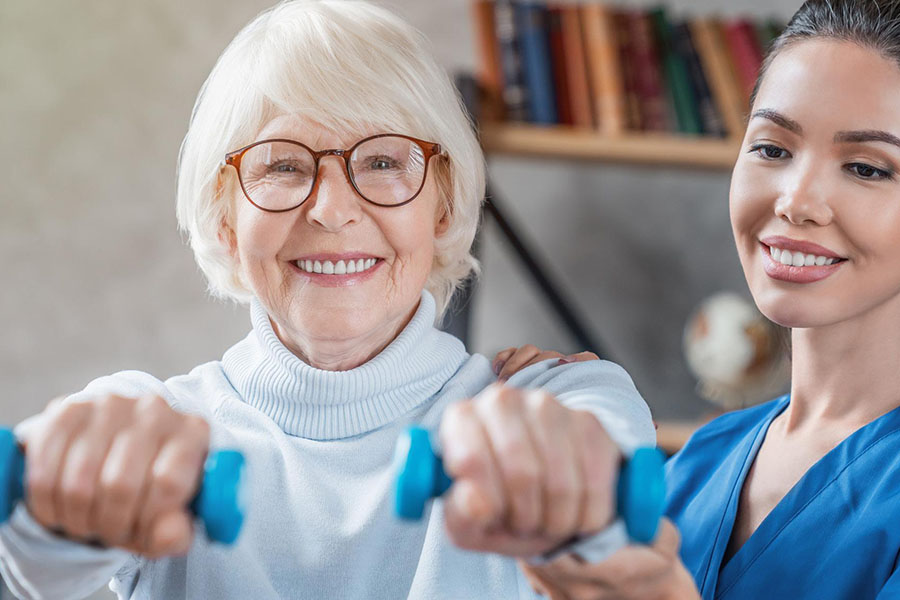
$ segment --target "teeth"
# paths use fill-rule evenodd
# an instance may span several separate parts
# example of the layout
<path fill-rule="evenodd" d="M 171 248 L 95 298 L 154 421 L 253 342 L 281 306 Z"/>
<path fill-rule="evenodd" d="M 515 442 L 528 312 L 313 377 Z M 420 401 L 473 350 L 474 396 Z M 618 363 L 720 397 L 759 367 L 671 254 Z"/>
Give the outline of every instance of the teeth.
<path fill-rule="evenodd" d="M 821 256 L 790 251 L 774 247 L 769 247 L 770 253 L 774 261 L 788 266 L 801 267 L 830 265 L 835 263 L 837 259 Z"/>
<path fill-rule="evenodd" d="M 373 267 L 376 263 L 378 259 L 372 258 L 346 261 L 340 260 L 336 262 L 330 261 L 297 260 L 295 264 L 302 270 L 307 272 L 339 275 L 359 273 L 367 270 Z"/>

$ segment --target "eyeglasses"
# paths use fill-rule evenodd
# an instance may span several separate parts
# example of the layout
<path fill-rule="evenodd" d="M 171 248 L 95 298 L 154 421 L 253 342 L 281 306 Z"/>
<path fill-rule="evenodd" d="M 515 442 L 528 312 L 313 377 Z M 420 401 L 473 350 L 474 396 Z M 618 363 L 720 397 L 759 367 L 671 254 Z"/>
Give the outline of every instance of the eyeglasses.
<path fill-rule="evenodd" d="M 259 209 L 269 212 L 285 212 L 301 206 L 309 197 L 317 179 L 320 160 L 327 155 L 343 158 L 349 181 L 360 196 L 372 204 L 385 207 L 402 206 L 414 200 L 423 189 L 430 157 L 444 154 L 439 144 L 397 134 L 379 134 L 361 140 L 348 149 L 329 149 L 316 151 L 299 142 L 286 139 L 261 140 L 225 155 L 224 165 L 232 165 L 237 172 L 242 190 L 249 201 Z"/>

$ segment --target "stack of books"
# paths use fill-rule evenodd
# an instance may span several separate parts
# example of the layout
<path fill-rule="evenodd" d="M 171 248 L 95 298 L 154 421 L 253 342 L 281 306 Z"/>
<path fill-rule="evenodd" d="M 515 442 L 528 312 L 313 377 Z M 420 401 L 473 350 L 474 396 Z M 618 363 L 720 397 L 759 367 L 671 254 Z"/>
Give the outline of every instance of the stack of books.
<path fill-rule="evenodd" d="M 630 132 L 661 132 L 721 138 L 741 136 L 752 91 L 766 50 L 784 27 L 775 21 L 756 22 L 746 19 L 700 18 L 674 21 L 663 8 L 650 9 L 620 8 L 596 2 L 546 4 L 524 0 L 474 0 L 474 16 L 480 59 L 479 77 L 488 97 L 482 116 L 487 120 L 576 127 L 614 136 Z"/>

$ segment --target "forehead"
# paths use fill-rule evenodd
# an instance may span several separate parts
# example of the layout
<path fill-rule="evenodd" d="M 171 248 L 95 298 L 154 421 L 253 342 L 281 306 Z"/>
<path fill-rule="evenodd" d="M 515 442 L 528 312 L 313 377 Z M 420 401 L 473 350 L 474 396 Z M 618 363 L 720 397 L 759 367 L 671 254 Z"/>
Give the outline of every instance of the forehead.
<path fill-rule="evenodd" d="M 838 130 L 887 129 L 900 133 L 900 66 L 876 51 L 851 42 L 819 38 L 793 44 L 776 56 L 762 82 L 754 109 L 773 109 L 798 121 L 805 128 L 820 124 Z"/>
<path fill-rule="evenodd" d="M 355 127 L 331 125 L 325 125 L 302 115 L 296 114 L 281 114 L 264 123 L 257 136 L 257 140 L 273 138 L 287 138 L 302 142 L 315 149 L 334 148 L 348 148 L 356 142 L 364 138 L 377 133 L 389 133 L 387 129 L 371 124 L 362 124 Z"/>

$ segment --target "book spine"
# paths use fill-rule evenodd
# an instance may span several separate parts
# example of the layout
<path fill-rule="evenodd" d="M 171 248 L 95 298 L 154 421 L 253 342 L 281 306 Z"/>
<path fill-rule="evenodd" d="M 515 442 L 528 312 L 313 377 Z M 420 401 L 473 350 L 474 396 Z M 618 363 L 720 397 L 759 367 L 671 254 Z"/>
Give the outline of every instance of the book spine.
<path fill-rule="evenodd" d="M 686 66 L 673 47 L 671 25 L 664 9 L 658 8 L 650 11 L 655 25 L 661 51 L 662 62 L 666 79 L 678 122 L 678 132 L 693 135 L 700 134 L 702 130 L 696 102 Z"/>
<path fill-rule="evenodd" d="M 703 133 L 711 136 L 722 137 L 726 134 L 723 120 L 713 99 L 706 77 L 692 41 L 689 26 L 685 21 L 673 26 L 673 46 L 686 65 L 690 82 L 692 87 L 701 124 Z"/>
<path fill-rule="evenodd" d="M 727 134 L 732 137 L 742 137 L 745 127 L 745 116 L 749 108 L 744 99 L 726 49 L 721 38 L 719 25 L 711 19 L 698 19 L 690 23 L 691 34 L 694 44 L 713 96 L 723 118 Z"/>
<path fill-rule="evenodd" d="M 640 101 L 637 91 L 637 76 L 634 61 L 634 45 L 632 33 L 629 24 L 629 16 L 623 11 L 615 12 L 614 19 L 615 26 L 614 30 L 617 37 L 625 100 L 626 128 L 633 131 L 639 131 L 643 129 L 641 114 Z"/>
<path fill-rule="evenodd" d="M 742 20 L 725 24 L 723 31 L 742 89 L 745 98 L 748 102 L 753 90 L 761 67 L 762 57 L 752 23 Z"/>
<path fill-rule="evenodd" d="M 517 34 L 515 26 L 514 6 L 512 0 L 496 0 L 494 15 L 497 42 L 503 82 L 502 96 L 507 120 L 521 122 L 526 120 L 526 92 L 523 81 L 521 64 L 517 44 Z"/>
<path fill-rule="evenodd" d="M 502 96 L 503 86 L 503 78 L 500 60 L 498 42 L 496 36 L 496 25 L 494 17 L 494 5 L 492 0 L 475 0 L 472 4 L 472 15 L 478 51 L 478 61 L 477 78 L 484 92 L 484 104 L 481 108 L 482 114 L 492 120 L 503 120 Z"/>
<path fill-rule="evenodd" d="M 595 95 L 595 102 L 599 128 L 606 135 L 618 135 L 625 131 L 626 126 L 624 89 L 618 53 L 618 44 L 615 35 L 611 9 L 601 4 L 592 3 L 584 5 L 582 15 L 588 58 L 589 69 Z"/>
<path fill-rule="evenodd" d="M 558 120 L 550 53 L 547 22 L 547 10 L 546 5 L 528 2 L 514 4 L 515 26 L 519 33 L 519 47 L 525 86 L 527 93 L 528 121 L 537 124 L 556 124 Z"/>
<path fill-rule="evenodd" d="M 640 110 L 642 130 L 655 131 L 662 132 L 670 129 L 667 112 L 667 100 L 657 43 L 651 22 L 647 14 L 641 11 L 633 11 L 626 14 L 632 42 L 632 64 L 634 69 L 636 93 Z"/>
<path fill-rule="evenodd" d="M 564 125 L 573 126 L 574 122 L 569 94 L 568 69 L 565 54 L 565 45 L 563 39 L 563 31 L 562 24 L 563 14 L 561 6 L 551 6 L 548 10 L 548 18 L 549 40 L 551 60 L 551 68 L 554 80 L 554 86 L 559 122 Z"/>
<path fill-rule="evenodd" d="M 562 36 L 564 47 L 564 54 L 567 65 L 567 73 L 569 88 L 569 97 L 574 125 L 581 128 L 591 129 L 596 127 L 593 109 L 594 103 L 587 70 L 585 47 L 580 11 L 578 5 L 567 5 L 562 8 Z"/>

